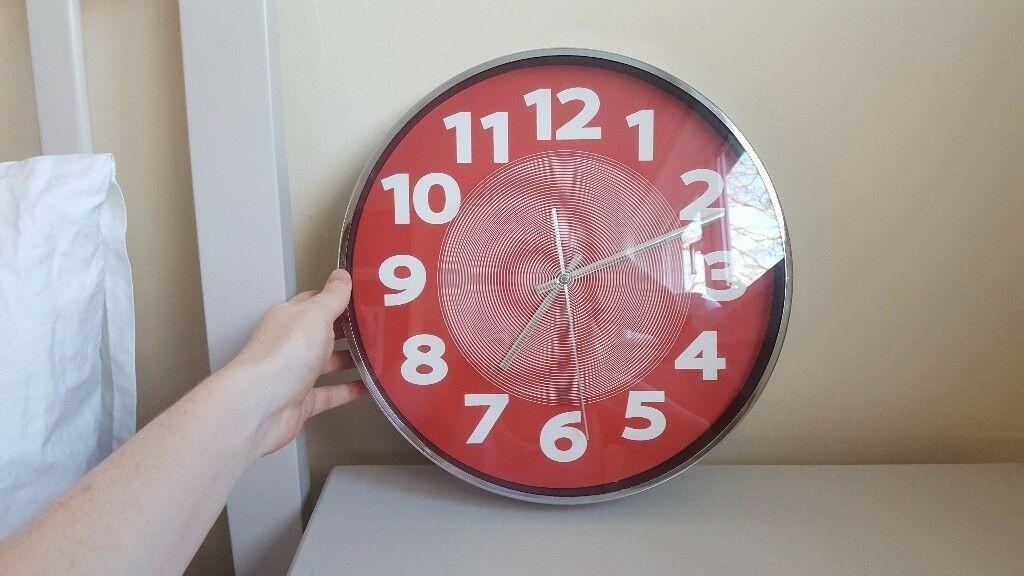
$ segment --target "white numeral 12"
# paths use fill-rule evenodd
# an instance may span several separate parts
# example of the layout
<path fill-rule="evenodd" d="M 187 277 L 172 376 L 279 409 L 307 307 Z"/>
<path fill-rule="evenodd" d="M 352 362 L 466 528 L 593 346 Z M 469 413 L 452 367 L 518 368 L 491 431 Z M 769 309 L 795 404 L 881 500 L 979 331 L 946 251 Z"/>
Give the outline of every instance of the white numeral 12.
<path fill-rule="evenodd" d="M 676 359 L 674 365 L 675 369 L 690 369 L 701 370 L 703 381 L 714 381 L 718 379 L 718 371 L 726 369 L 726 360 L 717 355 L 717 344 L 718 336 L 717 331 L 703 331 L 694 340 Z"/>
<path fill-rule="evenodd" d="M 467 440 L 466 444 L 478 444 L 483 443 L 494 426 L 502 412 L 507 406 L 509 402 L 509 394 L 466 394 L 464 400 L 465 406 L 487 406 L 487 410 L 484 413 L 480 421 Z"/>

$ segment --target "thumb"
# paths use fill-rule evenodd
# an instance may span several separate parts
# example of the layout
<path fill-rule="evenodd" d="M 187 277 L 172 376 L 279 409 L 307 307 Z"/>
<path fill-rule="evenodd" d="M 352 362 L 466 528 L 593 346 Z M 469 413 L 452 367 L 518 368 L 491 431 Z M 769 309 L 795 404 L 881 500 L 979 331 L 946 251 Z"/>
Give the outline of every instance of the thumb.
<path fill-rule="evenodd" d="M 350 297 L 351 289 L 351 278 L 348 272 L 343 269 L 337 269 L 332 272 L 327 281 L 323 290 L 311 298 L 315 302 L 329 311 L 333 314 L 332 318 L 338 317 L 347 308 Z"/>

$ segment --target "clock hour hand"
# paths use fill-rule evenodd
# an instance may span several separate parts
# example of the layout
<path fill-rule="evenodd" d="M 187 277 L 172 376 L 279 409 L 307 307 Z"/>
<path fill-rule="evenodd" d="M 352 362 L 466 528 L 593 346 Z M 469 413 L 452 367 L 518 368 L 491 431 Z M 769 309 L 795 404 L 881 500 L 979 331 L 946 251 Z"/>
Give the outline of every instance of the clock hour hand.
<path fill-rule="evenodd" d="M 610 266 L 614 264 L 627 259 L 636 254 L 655 247 L 676 238 L 690 235 L 696 224 L 698 230 L 722 218 L 724 213 L 720 212 L 701 220 L 673 230 L 642 243 L 582 267 L 568 274 L 568 280 L 571 281 Z M 561 285 L 557 278 L 538 285 L 534 288 L 541 293 L 551 291 Z M 688 246 L 696 242 L 699 237 L 695 231 L 694 238 L 686 238 L 684 246 Z"/>
<path fill-rule="evenodd" d="M 499 366 L 503 370 L 507 370 L 518 354 L 525 345 L 529 341 L 538 325 L 559 295 L 559 290 L 553 290 L 548 293 L 522 331 L 509 349 Z M 569 264 L 566 271 L 571 271 L 575 269 L 582 260 L 582 256 L 577 254 Z"/>

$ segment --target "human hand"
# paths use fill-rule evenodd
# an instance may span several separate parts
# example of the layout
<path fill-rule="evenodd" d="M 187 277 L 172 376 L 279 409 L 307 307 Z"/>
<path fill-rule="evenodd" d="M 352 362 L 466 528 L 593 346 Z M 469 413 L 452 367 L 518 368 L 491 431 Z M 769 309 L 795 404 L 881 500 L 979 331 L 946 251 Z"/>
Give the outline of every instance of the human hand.
<path fill-rule="evenodd" d="M 276 305 L 266 312 L 244 348 L 224 370 L 245 372 L 246 393 L 258 416 L 256 444 L 263 455 L 274 452 L 296 437 L 307 419 L 364 395 L 365 387 L 360 381 L 313 388 L 318 376 L 354 367 L 348 351 L 335 351 L 334 322 L 348 306 L 351 289 L 351 278 L 345 270 L 335 270 L 329 277 L 323 290 L 303 292 L 284 303 Z"/>

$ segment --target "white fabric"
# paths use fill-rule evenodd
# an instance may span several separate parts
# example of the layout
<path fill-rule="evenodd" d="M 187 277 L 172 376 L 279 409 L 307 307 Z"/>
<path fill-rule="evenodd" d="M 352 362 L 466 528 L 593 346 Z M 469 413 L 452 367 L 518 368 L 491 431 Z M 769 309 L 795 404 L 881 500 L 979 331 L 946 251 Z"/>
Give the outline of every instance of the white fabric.
<path fill-rule="evenodd" d="M 0 538 L 22 526 L 135 432 L 134 316 L 131 274 L 125 244 L 126 217 L 122 193 L 116 182 L 113 156 L 105 155 L 50 156 L 0 164 Z"/>

